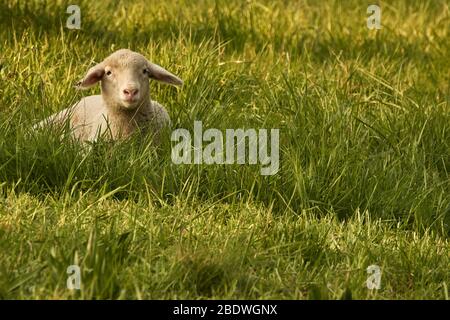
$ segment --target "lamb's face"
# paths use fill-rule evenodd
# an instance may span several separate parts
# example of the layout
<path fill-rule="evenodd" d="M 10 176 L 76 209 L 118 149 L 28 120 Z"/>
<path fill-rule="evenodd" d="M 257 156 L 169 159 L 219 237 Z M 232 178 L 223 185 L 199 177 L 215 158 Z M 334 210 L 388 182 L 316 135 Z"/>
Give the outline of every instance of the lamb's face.
<path fill-rule="evenodd" d="M 89 88 L 99 81 L 101 81 L 102 93 L 103 99 L 109 107 L 120 107 L 128 109 L 134 109 L 146 102 L 149 98 L 149 78 L 174 85 L 182 85 L 183 81 L 177 77 L 161 67 L 148 61 L 145 57 L 138 53 L 125 49 L 121 49 L 109 56 L 104 61 L 93 67 L 88 71 L 84 79 L 78 83 L 78 88 Z"/>
<path fill-rule="evenodd" d="M 101 81 L 102 92 L 103 96 L 108 98 L 109 101 L 128 109 L 133 109 L 141 105 L 144 99 L 148 99 L 149 95 L 149 81 L 150 71 L 149 64 L 146 58 L 139 54 L 126 50 L 121 50 L 108 57 L 103 63 L 105 72 Z"/>

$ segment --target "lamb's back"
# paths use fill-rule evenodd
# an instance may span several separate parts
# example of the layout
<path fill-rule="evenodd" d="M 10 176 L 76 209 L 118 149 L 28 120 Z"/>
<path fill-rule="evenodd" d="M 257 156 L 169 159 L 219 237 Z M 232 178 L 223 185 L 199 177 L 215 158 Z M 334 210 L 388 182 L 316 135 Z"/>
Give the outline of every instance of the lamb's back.
<path fill-rule="evenodd" d="M 107 116 L 107 110 L 101 95 L 91 95 L 93 96 L 88 96 L 82 99 L 71 107 L 62 111 L 63 114 L 67 109 L 70 113 L 70 125 L 73 135 L 77 138 L 83 141 L 95 141 L 99 134 L 103 134 L 108 129 Z"/>

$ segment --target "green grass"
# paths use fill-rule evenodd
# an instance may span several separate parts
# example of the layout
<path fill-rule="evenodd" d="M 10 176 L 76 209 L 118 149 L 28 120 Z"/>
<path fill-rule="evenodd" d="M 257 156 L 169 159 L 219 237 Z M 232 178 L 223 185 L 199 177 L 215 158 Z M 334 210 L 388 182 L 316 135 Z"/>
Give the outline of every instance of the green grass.
<path fill-rule="evenodd" d="M 65 29 L 67 2 L 25 1 L 5 0 L 0 5 L 0 299 L 163 299 L 183 298 L 244 299 L 449 299 L 450 273 L 450 79 L 449 2 L 443 0 L 380 2 L 383 28 L 377 31 L 366 28 L 367 1 L 151 1 L 146 6 L 144 1 L 80 1 L 82 30 Z M 98 87 L 84 93 L 72 87 L 94 63 L 122 47 L 138 51 L 179 76 L 186 82 L 181 90 L 152 82 L 151 97 L 167 106 L 174 128 L 193 129 L 194 119 L 203 121 L 203 128 L 280 128 L 280 171 L 275 176 L 260 176 L 260 165 L 174 165 L 171 160 L 169 135 L 160 149 L 155 151 L 146 137 L 112 145 L 101 142 L 88 154 L 77 144 L 50 131 L 30 135 L 30 125 L 86 96 L 100 91 Z M 74 263 L 81 267 L 83 289 L 76 291 L 66 289 L 67 268 Z M 382 269 L 380 290 L 366 288 L 367 267 L 374 264 Z"/>

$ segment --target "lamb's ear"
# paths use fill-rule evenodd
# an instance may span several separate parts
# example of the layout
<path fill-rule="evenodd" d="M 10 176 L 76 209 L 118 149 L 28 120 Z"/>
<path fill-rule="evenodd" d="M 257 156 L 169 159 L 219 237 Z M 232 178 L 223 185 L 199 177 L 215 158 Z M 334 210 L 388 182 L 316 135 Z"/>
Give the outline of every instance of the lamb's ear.
<path fill-rule="evenodd" d="M 149 76 L 150 78 L 155 80 L 173 85 L 179 86 L 183 85 L 183 81 L 179 78 L 171 73 L 160 66 L 156 64 L 149 62 L 148 71 Z"/>
<path fill-rule="evenodd" d="M 79 89 L 87 89 L 91 87 L 101 80 L 105 72 L 105 71 L 104 67 L 102 63 L 100 63 L 95 66 L 89 69 L 87 73 L 84 78 L 77 83 L 76 86 Z"/>

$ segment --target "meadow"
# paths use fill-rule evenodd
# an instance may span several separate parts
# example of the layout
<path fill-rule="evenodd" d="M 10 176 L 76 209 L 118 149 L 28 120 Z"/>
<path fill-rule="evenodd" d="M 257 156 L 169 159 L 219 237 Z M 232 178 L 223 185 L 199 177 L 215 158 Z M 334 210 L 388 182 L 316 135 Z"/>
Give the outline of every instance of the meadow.
<path fill-rule="evenodd" d="M 168 1 L 76 1 L 81 10 L 81 30 L 66 28 L 68 1 L 0 1 L 0 299 L 449 299 L 450 273 L 450 13 L 449 0 L 380 1 L 382 29 L 370 30 L 367 26 L 369 1 L 172 0 Z M 179 89 L 154 82 L 150 86 L 152 98 L 165 105 L 172 119 L 172 129 L 185 128 L 192 132 L 196 119 L 206 128 L 280 129 L 280 169 L 275 175 L 261 176 L 259 164 L 175 164 L 171 161 L 170 131 L 158 149 L 145 137 L 112 144 L 100 140 L 90 152 L 83 152 L 81 145 L 52 131 L 31 132 L 31 125 L 49 115 L 69 106 L 82 97 L 100 92 L 98 85 L 88 91 L 78 91 L 73 87 L 89 68 L 120 47 L 135 50 L 184 79 L 184 86 Z M 79 265 L 81 273 L 81 290 L 67 289 L 68 266 Z M 380 267 L 380 288 L 367 288 L 368 266 Z"/>

